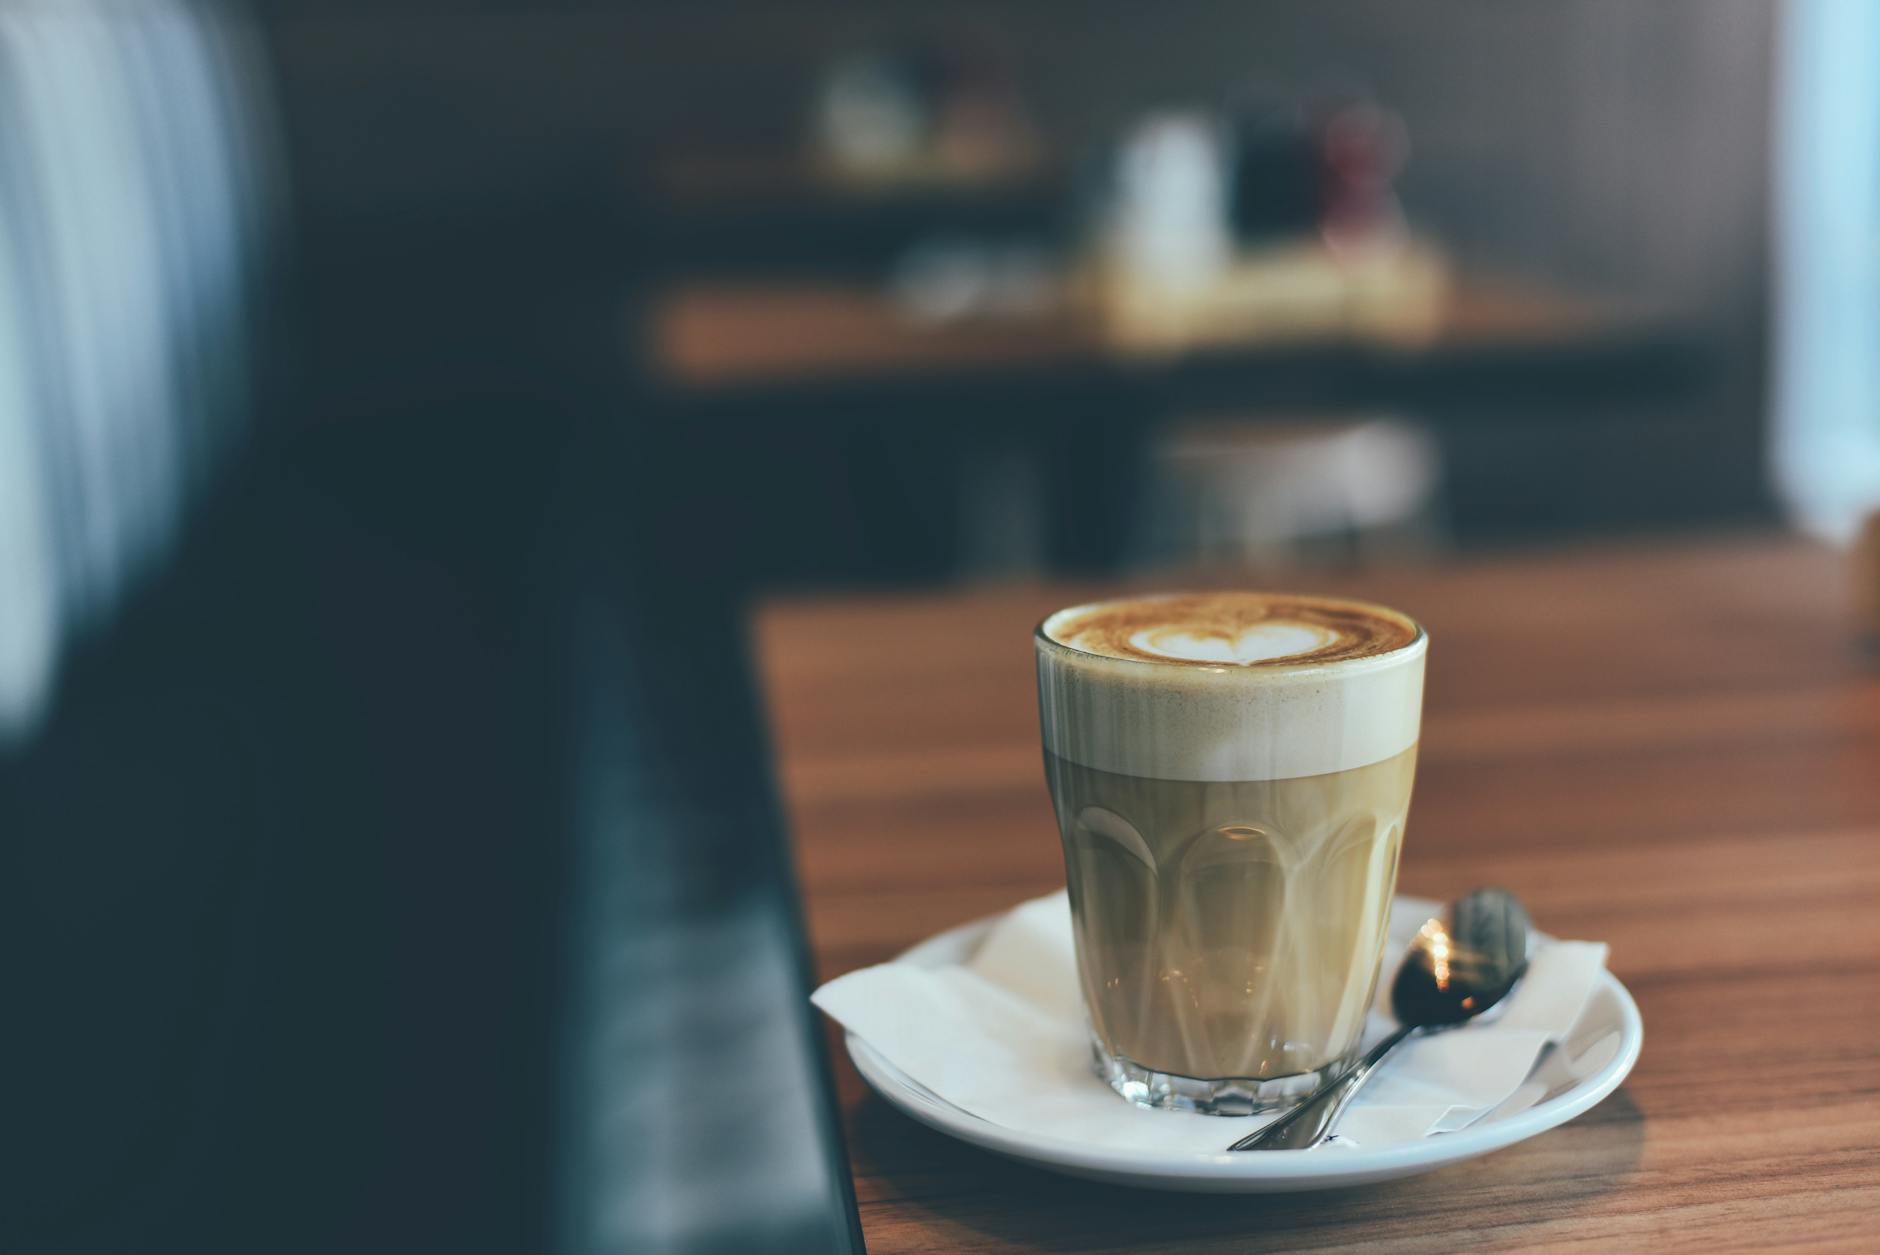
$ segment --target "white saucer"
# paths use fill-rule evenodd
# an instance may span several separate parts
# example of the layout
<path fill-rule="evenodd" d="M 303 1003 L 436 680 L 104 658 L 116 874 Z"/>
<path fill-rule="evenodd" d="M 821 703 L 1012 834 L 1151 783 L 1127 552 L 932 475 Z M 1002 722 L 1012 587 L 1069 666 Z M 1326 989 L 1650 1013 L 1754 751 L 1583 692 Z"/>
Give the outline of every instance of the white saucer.
<path fill-rule="evenodd" d="M 888 1102 L 922 1123 L 978 1146 L 1060 1173 L 1149 1188 L 1205 1192 L 1289 1192 L 1347 1186 L 1417 1174 L 1486 1154 L 1549 1130 L 1589 1110 L 1619 1086 L 1637 1061 L 1642 1043 L 1642 1021 L 1631 995 L 1615 977 L 1604 972 L 1570 1038 L 1543 1055 L 1528 1079 L 1547 1088 L 1543 1098 L 1525 1107 L 1512 1101 L 1460 1131 L 1433 1135 L 1415 1143 L 1374 1149 L 1328 1146 L 1309 1151 L 1279 1151 L 1193 1155 L 1102 1148 L 1020 1132 L 967 1113 L 913 1081 L 854 1034 L 845 1034 L 846 1048 L 863 1078 Z M 998 917 L 992 916 L 954 928 L 913 946 L 897 960 L 926 967 L 966 962 Z M 1584 1061 L 1608 1055 L 1600 1066 L 1576 1080 L 1566 1060 Z M 1223 1146 L 1235 1139 L 1235 1119 L 1221 1118 Z"/>

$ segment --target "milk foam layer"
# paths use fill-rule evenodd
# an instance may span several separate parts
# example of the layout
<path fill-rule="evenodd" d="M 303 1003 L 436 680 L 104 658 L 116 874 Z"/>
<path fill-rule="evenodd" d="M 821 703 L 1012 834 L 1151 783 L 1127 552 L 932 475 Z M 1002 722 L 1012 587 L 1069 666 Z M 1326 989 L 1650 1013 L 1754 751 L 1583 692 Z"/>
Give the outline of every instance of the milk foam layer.
<path fill-rule="evenodd" d="M 1386 608 L 1349 600 L 1288 594 L 1228 591 L 1141 597 L 1070 608 L 1051 616 L 1043 628 L 1048 638 L 1084 652 L 1128 660 L 1198 664 L 1289 665 L 1350 660 L 1387 654 L 1410 645 L 1420 633 L 1414 621 Z"/>
<path fill-rule="evenodd" d="M 1036 635 L 1043 742 L 1054 754 L 1089 767 L 1136 776 L 1203 781 L 1277 780 L 1346 770 L 1379 762 L 1409 749 L 1417 740 L 1427 638 L 1410 618 L 1382 607 L 1338 599 L 1255 593 L 1215 593 L 1148 597 L 1069 608 L 1047 618 Z"/>

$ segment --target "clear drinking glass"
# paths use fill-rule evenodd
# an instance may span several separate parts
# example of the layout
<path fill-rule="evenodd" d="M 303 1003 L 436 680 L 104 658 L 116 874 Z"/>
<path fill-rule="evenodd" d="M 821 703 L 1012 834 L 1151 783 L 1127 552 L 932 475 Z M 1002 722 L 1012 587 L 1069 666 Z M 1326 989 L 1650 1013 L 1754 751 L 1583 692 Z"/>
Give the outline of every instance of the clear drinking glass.
<path fill-rule="evenodd" d="M 1125 1098 L 1140 1105 L 1243 1115 L 1288 1104 L 1346 1065 L 1356 1052 L 1377 977 L 1414 775 L 1427 636 L 1411 619 L 1381 607 L 1309 599 L 1393 618 L 1407 643 L 1386 652 L 1328 662 L 1239 664 L 1123 658 L 1085 651 L 1053 639 L 1052 625 L 1094 609 L 1076 606 L 1047 618 L 1034 633 L 1046 773 L 1062 837 L 1079 972 L 1098 1072 Z"/>

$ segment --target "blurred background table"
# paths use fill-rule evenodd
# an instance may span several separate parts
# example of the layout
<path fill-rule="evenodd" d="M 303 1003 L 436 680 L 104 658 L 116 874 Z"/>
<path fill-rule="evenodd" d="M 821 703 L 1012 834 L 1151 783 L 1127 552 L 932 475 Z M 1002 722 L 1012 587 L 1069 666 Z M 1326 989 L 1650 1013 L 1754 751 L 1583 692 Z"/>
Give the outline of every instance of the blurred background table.
<path fill-rule="evenodd" d="M 1690 403 L 1714 372 L 1716 351 L 1686 321 L 1646 302 L 1513 280 L 1419 272 L 1415 258 L 1353 277 L 1311 250 L 1279 250 L 1237 264 L 1217 289 L 1184 306 L 1072 272 L 1048 275 L 1036 306 L 923 315 L 918 296 L 879 279 L 693 278 L 661 286 L 639 303 L 627 329 L 644 407 L 685 464 L 714 467 L 717 488 L 770 519 L 761 540 L 743 545 L 758 584 L 782 586 L 882 578 L 1109 573 L 1121 567 L 1198 561 L 1195 535 L 1224 529 L 1255 548 L 1291 533 L 1291 519 L 1265 528 L 1228 520 L 1276 464 L 1267 442 L 1326 438 L 1319 462 L 1350 466 L 1331 445 L 1341 427 L 1384 419 L 1421 453 L 1381 458 L 1376 479 L 1409 482 L 1428 464 L 1422 538 L 1467 544 L 1510 513 L 1551 520 L 1584 500 L 1614 501 L 1645 468 L 1641 442 L 1616 455 L 1600 432 L 1637 408 Z M 1473 457 L 1469 450 L 1527 431 L 1534 421 L 1579 434 L 1597 453 L 1594 489 L 1572 489 L 1564 453 L 1534 488 Z M 1215 472 L 1221 443 L 1239 443 L 1252 475 L 1205 494 L 1181 479 L 1197 435 Z M 1674 509 L 1679 494 L 1707 492 L 1694 482 L 1654 489 L 1655 509 Z M 1720 456 L 1713 443 L 1691 441 L 1679 462 Z M 1381 501 L 1375 485 L 1320 493 Z M 885 486 L 878 500 L 852 490 L 857 480 Z"/>
<path fill-rule="evenodd" d="M 1059 1178 L 956 1143 L 905 1118 L 869 1093 L 832 1036 L 832 1051 L 866 1237 L 871 1251 L 1230 1250 L 1383 1244 L 1408 1249 L 1680 1242 L 1707 1249 L 1798 1244 L 1857 1249 L 1880 1223 L 1880 1003 L 1880 674 L 1855 646 L 1845 611 L 1844 558 L 1798 542 L 1771 539 L 1483 560 L 1367 574 L 1361 591 L 1416 614 L 1433 635 L 1418 791 L 1400 887 L 1439 898 L 1491 881 L 1519 892 L 1550 932 L 1610 941 L 1613 969 L 1637 996 L 1647 1026 L 1644 1056 L 1627 1085 L 1583 1119 L 1466 1167 L 1354 1191 L 1259 1199 L 1149 1194 Z M 820 978 L 886 959 L 928 934 L 1062 885 L 1060 856 L 1039 762 L 1029 629 L 1046 611 L 1104 589 L 1030 585 L 952 594 L 776 602 L 760 618 L 758 636 Z M 1357 591 L 1352 578 L 1302 574 L 1300 582 L 1325 591 Z"/>
<path fill-rule="evenodd" d="M 964 388 L 1105 372 L 1149 386 L 1229 385 L 1232 400 L 1243 406 L 1270 396 L 1327 403 L 1423 400 L 1432 392 L 1496 386 L 1532 396 L 1571 381 L 1575 390 L 1637 396 L 1691 380 L 1701 354 L 1690 329 L 1634 302 L 1572 294 L 1529 283 L 1467 279 L 1408 331 L 1295 321 L 1283 316 L 1237 318 L 1225 311 L 1173 341 L 1137 342 L 1084 311 L 1062 303 L 1028 311 L 927 319 L 883 284 L 838 281 L 710 279 L 670 285 L 647 301 L 642 325 L 648 376 L 675 397 L 691 400 L 865 388 Z"/>

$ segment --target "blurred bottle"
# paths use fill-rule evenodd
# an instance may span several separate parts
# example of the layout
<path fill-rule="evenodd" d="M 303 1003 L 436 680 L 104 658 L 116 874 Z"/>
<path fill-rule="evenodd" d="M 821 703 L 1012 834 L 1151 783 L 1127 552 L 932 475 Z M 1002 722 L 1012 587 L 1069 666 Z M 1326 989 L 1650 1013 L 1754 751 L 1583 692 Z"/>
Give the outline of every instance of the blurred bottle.
<path fill-rule="evenodd" d="M 1410 236 L 1393 187 L 1408 148 L 1403 121 L 1360 95 L 1346 94 L 1314 108 L 1241 106 L 1220 117 L 1203 111 L 1148 114 L 1126 133 L 1093 193 L 1096 247 L 1083 284 L 1112 338 L 1138 351 L 1165 352 L 1212 340 L 1360 336 L 1411 344 L 1428 340 L 1441 325 L 1450 287 L 1449 267 L 1437 248 Z"/>
<path fill-rule="evenodd" d="M 1405 164 L 1408 150 L 1407 129 L 1399 116 L 1364 99 L 1352 99 L 1327 108 L 1316 126 L 1316 139 L 1321 168 L 1322 190 L 1318 228 L 1327 245 L 1335 251 L 1401 242 L 1408 234 L 1393 183 Z"/>
<path fill-rule="evenodd" d="M 967 175 L 1021 174 L 1040 163 L 1040 141 L 1030 115 L 1010 48 L 1000 39 L 982 36 L 952 40 L 939 50 L 940 71 L 935 96 L 932 146 L 935 159 L 942 168 Z"/>
<path fill-rule="evenodd" d="M 867 52 L 846 57 L 833 64 L 823 77 L 818 100 L 815 137 L 820 152 L 835 168 L 858 175 L 891 172 L 912 163 L 927 146 L 932 124 L 927 88 L 916 64 L 909 58 L 881 52 Z"/>
<path fill-rule="evenodd" d="M 1102 211 L 1101 250 L 1120 280 L 1142 297 L 1178 299 L 1205 290 L 1225 270 L 1234 252 L 1227 205 L 1225 137 L 1214 119 L 1203 113 L 1170 111 L 1147 115 L 1130 130 L 1119 148 L 1108 198 Z"/>
<path fill-rule="evenodd" d="M 1322 177 L 1319 145 L 1312 131 L 1293 110 L 1269 107 L 1240 107 L 1231 117 L 1232 170 L 1229 187 L 1229 214 L 1235 236 L 1243 245 L 1256 246 L 1279 240 L 1297 240 L 1313 234 L 1320 220 L 1326 179 Z"/>
<path fill-rule="evenodd" d="M 1305 109 L 1265 102 L 1239 104 L 1230 109 L 1226 128 L 1231 159 L 1229 214 L 1237 241 L 1248 247 L 1317 237 L 1335 251 L 1402 237 L 1406 229 L 1394 186 L 1408 154 L 1408 130 L 1401 118 L 1360 93 L 1347 90 Z"/>
<path fill-rule="evenodd" d="M 825 72 L 819 90 L 811 143 L 828 169 L 839 176 L 866 181 L 946 182 L 991 179 L 1022 174 L 1036 166 L 1040 149 L 1009 54 L 997 39 L 963 38 L 854 53 L 836 59 Z"/>

